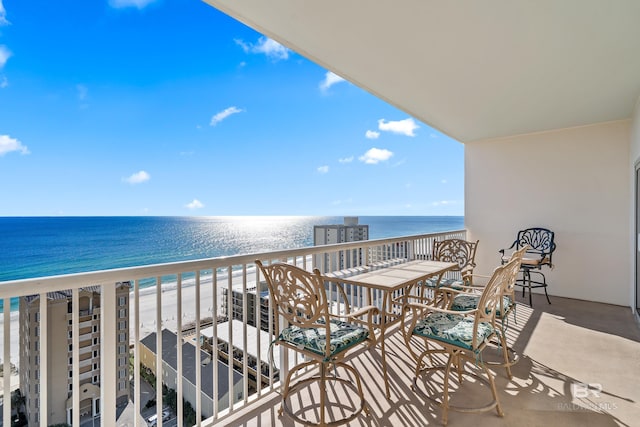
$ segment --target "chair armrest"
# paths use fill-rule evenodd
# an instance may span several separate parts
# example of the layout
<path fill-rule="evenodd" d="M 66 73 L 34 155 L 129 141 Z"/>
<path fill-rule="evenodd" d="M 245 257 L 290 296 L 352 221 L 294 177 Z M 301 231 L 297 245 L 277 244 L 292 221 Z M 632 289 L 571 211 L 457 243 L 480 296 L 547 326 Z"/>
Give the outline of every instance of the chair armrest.
<path fill-rule="evenodd" d="M 500 249 L 498 252 L 502 254 L 503 257 L 505 252 L 507 250 L 513 249 L 517 243 L 518 242 L 517 238 L 512 244 L 511 246 L 505 249 Z"/>
<path fill-rule="evenodd" d="M 380 314 L 380 311 L 377 307 L 370 305 L 348 314 L 342 315 L 330 314 L 330 317 L 340 319 L 346 319 L 354 323 L 367 327 L 372 338 L 372 343 L 377 341 L 374 331 L 376 325 L 373 322 L 375 316 Z M 358 318 L 366 314 L 369 314 L 366 321 Z"/>
<path fill-rule="evenodd" d="M 493 277 L 491 275 L 479 274 L 473 274 L 469 276 L 473 277 L 488 278 L 489 278 Z"/>
<path fill-rule="evenodd" d="M 439 302 L 440 307 L 446 307 L 446 311 L 450 309 L 453 303 L 455 296 L 461 294 L 470 294 L 474 293 L 477 294 L 483 290 L 485 286 L 472 286 L 458 285 L 456 288 L 442 287 L 438 289 L 440 296 Z M 437 305 L 436 308 L 440 308 Z M 460 313 L 458 310 L 456 313 Z"/>
<path fill-rule="evenodd" d="M 458 285 L 454 288 L 443 287 L 439 289 L 440 291 L 451 294 L 467 294 L 473 292 L 482 292 L 486 285 Z"/>
<path fill-rule="evenodd" d="M 365 306 L 360 309 L 355 311 L 354 312 L 343 315 L 333 315 L 332 313 L 332 317 L 341 318 L 356 318 L 361 316 L 365 314 L 369 314 L 373 316 L 378 315 L 380 311 L 379 311 L 378 307 L 376 307 L 372 305 L 368 306 Z"/>
<path fill-rule="evenodd" d="M 406 310 L 410 310 L 415 313 L 417 310 L 433 312 L 437 312 L 447 314 L 460 314 L 458 315 L 474 314 L 477 310 L 477 308 L 475 309 L 461 311 L 457 311 L 446 309 L 440 308 L 436 306 L 417 303 L 408 303 L 406 306 Z"/>

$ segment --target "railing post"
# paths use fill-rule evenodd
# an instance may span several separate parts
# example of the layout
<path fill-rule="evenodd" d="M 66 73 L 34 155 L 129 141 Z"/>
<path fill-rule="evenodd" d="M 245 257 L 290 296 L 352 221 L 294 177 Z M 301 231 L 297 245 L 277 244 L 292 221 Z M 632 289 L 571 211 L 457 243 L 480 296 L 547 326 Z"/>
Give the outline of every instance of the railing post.
<path fill-rule="evenodd" d="M 75 288 L 72 293 L 72 360 L 73 364 L 72 381 L 73 404 L 72 411 L 72 425 L 80 425 L 80 409 L 79 360 L 79 331 L 80 327 L 79 322 L 79 289 Z"/>
<path fill-rule="evenodd" d="M 200 415 L 202 412 L 202 389 L 201 372 L 202 368 L 201 351 L 201 345 L 200 341 L 201 337 L 200 326 L 200 321 L 201 317 L 200 312 L 200 285 L 201 287 L 200 278 L 200 270 L 196 271 L 195 284 L 195 314 L 196 352 L 196 364 L 195 368 L 196 378 L 196 404 L 194 409 L 198 415 L 196 418 L 196 426 L 201 426 L 201 419 Z M 183 343 L 180 340 L 180 345 Z M 181 302 L 179 302 L 180 306 Z"/>
<path fill-rule="evenodd" d="M 141 395 L 140 366 L 141 362 L 140 357 L 140 308 L 139 300 L 140 296 L 140 286 L 139 279 L 134 280 L 134 293 L 133 297 L 134 301 L 133 307 L 134 311 L 134 397 L 133 395 L 134 403 L 134 427 L 140 427 L 139 416 L 141 407 L 140 402 L 142 394 Z"/>
<path fill-rule="evenodd" d="M 100 314 L 101 322 L 101 333 L 100 348 L 101 364 L 100 368 L 101 374 L 100 389 L 101 393 L 100 406 L 101 425 L 105 427 L 116 425 L 116 392 L 117 372 L 116 368 L 117 356 L 119 351 L 116 340 L 117 328 L 116 313 L 117 315 L 116 292 L 116 287 L 114 283 L 102 285 L 101 300 L 101 310 Z"/>
<path fill-rule="evenodd" d="M 182 309 L 182 275 L 180 272 L 177 277 L 177 289 L 176 300 L 177 304 L 176 309 L 177 326 L 176 359 L 176 383 L 177 409 L 176 414 L 178 420 L 182 420 L 184 411 L 183 404 L 184 386 L 182 373 L 184 372 L 183 365 L 183 350 L 182 319 L 183 314 Z"/>
<path fill-rule="evenodd" d="M 163 387 L 163 368 L 162 327 L 162 280 L 161 276 L 157 276 L 156 279 L 156 374 L 156 414 L 158 417 L 158 425 L 162 427 L 162 418 L 161 411 L 163 403 L 162 395 Z"/>
<path fill-rule="evenodd" d="M 38 382 L 40 386 L 39 408 L 40 410 L 40 427 L 48 427 L 48 367 L 48 304 L 47 306 L 48 298 L 47 292 L 42 292 L 39 297 L 39 317 L 40 315 L 39 324 L 40 356 L 40 361 Z"/>
<path fill-rule="evenodd" d="M 11 374 L 10 351 L 10 298 L 4 298 L 3 302 L 4 324 L 4 336 L 3 373 L 4 377 L 3 386 L 4 393 L 3 400 L 3 425 L 7 426 L 11 425 L 11 395 L 10 386 Z"/>

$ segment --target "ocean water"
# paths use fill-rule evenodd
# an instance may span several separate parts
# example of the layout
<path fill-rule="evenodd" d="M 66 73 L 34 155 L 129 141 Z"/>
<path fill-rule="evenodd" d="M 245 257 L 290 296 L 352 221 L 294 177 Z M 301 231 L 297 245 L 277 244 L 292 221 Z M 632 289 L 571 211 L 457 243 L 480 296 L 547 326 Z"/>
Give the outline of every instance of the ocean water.
<path fill-rule="evenodd" d="M 270 217 L 0 217 L 0 281 L 145 265 L 304 247 L 313 245 L 313 225 L 342 224 L 344 217 Z M 369 225 L 370 239 L 394 237 L 460 229 L 464 228 L 464 217 L 458 216 L 361 216 L 358 223 Z"/>

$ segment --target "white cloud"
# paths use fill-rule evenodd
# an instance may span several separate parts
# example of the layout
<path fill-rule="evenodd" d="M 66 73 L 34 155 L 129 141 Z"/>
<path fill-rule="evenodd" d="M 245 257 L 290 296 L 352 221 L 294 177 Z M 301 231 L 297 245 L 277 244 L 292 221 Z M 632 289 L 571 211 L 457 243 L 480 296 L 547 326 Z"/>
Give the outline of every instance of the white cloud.
<path fill-rule="evenodd" d="M 354 157 L 352 156 L 344 158 L 342 158 L 338 159 L 338 162 L 341 163 L 351 163 L 354 159 Z"/>
<path fill-rule="evenodd" d="M 329 166 L 325 165 L 324 165 L 317 168 L 317 171 L 322 174 L 325 174 L 329 172 Z"/>
<path fill-rule="evenodd" d="M 325 75 L 325 78 L 319 85 L 320 90 L 325 91 L 329 89 L 332 86 L 338 83 L 340 83 L 346 81 L 345 79 L 339 76 L 332 72 L 328 71 Z"/>
<path fill-rule="evenodd" d="M 8 59 L 12 56 L 12 52 L 4 45 L 0 45 L 0 69 L 2 69 L 6 63 Z"/>
<path fill-rule="evenodd" d="M 21 143 L 18 139 L 12 138 L 8 135 L 0 135 L 0 158 L 6 154 L 12 152 L 17 151 L 24 155 L 25 154 L 30 154 L 28 148 Z"/>
<path fill-rule="evenodd" d="M 443 184 L 447 184 L 448 181 L 446 179 L 442 179 L 441 182 Z"/>
<path fill-rule="evenodd" d="M 6 18 L 6 11 L 3 5 L 3 4 L 2 0 L 0 0 L 0 26 L 7 25 L 11 24 L 10 23 Z"/>
<path fill-rule="evenodd" d="M 260 37 L 256 44 L 249 43 L 245 42 L 241 39 L 234 39 L 234 42 L 242 48 L 245 53 L 263 54 L 275 61 L 288 59 L 289 55 L 289 49 L 272 39 L 264 37 Z"/>
<path fill-rule="evenodd" d="M 365 134 L 365 137 L 368 139 L 378 139 L 380 135 L 380 132 L 369 130 L 367 130 Z"/>
<path fill-rule="evenodd" d="M 217 113 L 212 117 L 210 122 L 210 126 L 215 126 L 222 121 L 228 117 L 234 114 L 235 114 L 243 112 L 245 111 L 234 106 L 230 107 L 229 107 L 222 111 Z"/>
<path fill-rule="evenodd" d="M 444 206 L 457 204 L 457 202 L 456 201 L 448 200 L 443 200 L 441 201 L 437 201 L 432 203 L 433 206 Z"/>
<path fill-rule="evenodd" d="M 121 8 L 134 7 L 138 9 L 142 9 L 148 5 L 156 1 L 157 0 L 109 0 L 109 5 L 114 8 Z"/>
<path fill-rule="evenodd" d="M 0 26 L 2 26 L 9 25 L 10 23 L 6 18 L 6 12 L 2 4 L 2 1 L 0 0 Z"/>
<path fill-rule="evenodd" d="M 391 151 L 384 149 L 379 149 L 374 147 L 368 150 L 363 156 L 359 157 L 359 160 L 367 164 L 376 164 L 382 161 L 387 160 L 394 155 Z"/>
<path fill-rule="evenodd" d="M 76 87 L 78 94 L 78 99 L 81 101 L 85 100 L 88 94 L 88 89 L 85 85 L 81 84 L 77 84 Z"/>
<path fill-rule="evenodd" d="M 251 49 L 251 45 L 245 42 L 241 39 L 234 39 L 234 41 L 237 45 L 241 47 L 245 53 L 250 53 Z"/>
<path fill-rule="evenodd" d="M 400 134 L 413 137 L 415 135 L 414 131 L 419 128 L 412 117 L 407 119 L 398 121 L 387 121 L 383 119 L 378 120 L 378 124 L 379 130 L 384 131 Z"/>
<path fill-rule="evenodd" d="M 6 76 L 1 76 L 0 79 L 0 89 L 4 89 L 4 88 L 8 87 L 9 84 L 7 79 Z"/>
<path fill-rule="evenodd" d="M 135 184 L 139 184 L 150 180 L 150 176 L 147 172 L 143 170 L 133 174 L 127 178 L 124 178 L 123 181 L 133 185 Z"/>
<path fill-rule="evenodd" d="M 204 207 L 204 204 L 197 199 L 195 199 L 192 201 L 184 206 L 191 210 L 200 209 Z"/>
<path fill-rule="evenodd" d="M 349 199 L 341 200 L 335 200 L 330 203 L 333 205 L 338 205 L 349 204 L 353 203 L 353 199 L 351 198 L 347 198 Z"/>

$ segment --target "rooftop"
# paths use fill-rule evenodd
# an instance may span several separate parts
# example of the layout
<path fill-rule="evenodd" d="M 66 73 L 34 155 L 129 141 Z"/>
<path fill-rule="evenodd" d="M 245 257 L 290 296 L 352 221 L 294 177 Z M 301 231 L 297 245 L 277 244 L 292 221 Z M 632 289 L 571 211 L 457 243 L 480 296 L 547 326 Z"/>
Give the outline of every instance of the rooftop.
<path fill-rule="evenodd" d="M 163 359 L 175 372 L 177 369 L 177 357 L 176 346 L 177 338 L 176 334 L 167 329 L 162 329 L 162 345 Z M 182 365 L 184 378 L 195 385 L 196 381 L 196 347 L 189 343 L 183 343 L 182 348 Z M 213 397 L 213 371 L 214 365 L 210 362 L 211 358 L 206 352 L 201 351 L 200 362 L 201 360 L 201 373 L 202 389 L 209 397 Z M 223 374 L 219 375 L 218 389 L 220 396 L 224 396 L 228 392 L 229 388 L 228 375 L 228 366 L 224 363 L 218 360 L 218 372 Z M 156 333 L 151 333 L 141 340 L 141 343 L 151 350 L 155 355 L 156 347 Z M 242 382 L 242 375 L 234 371 L 234 383 Z"/>

